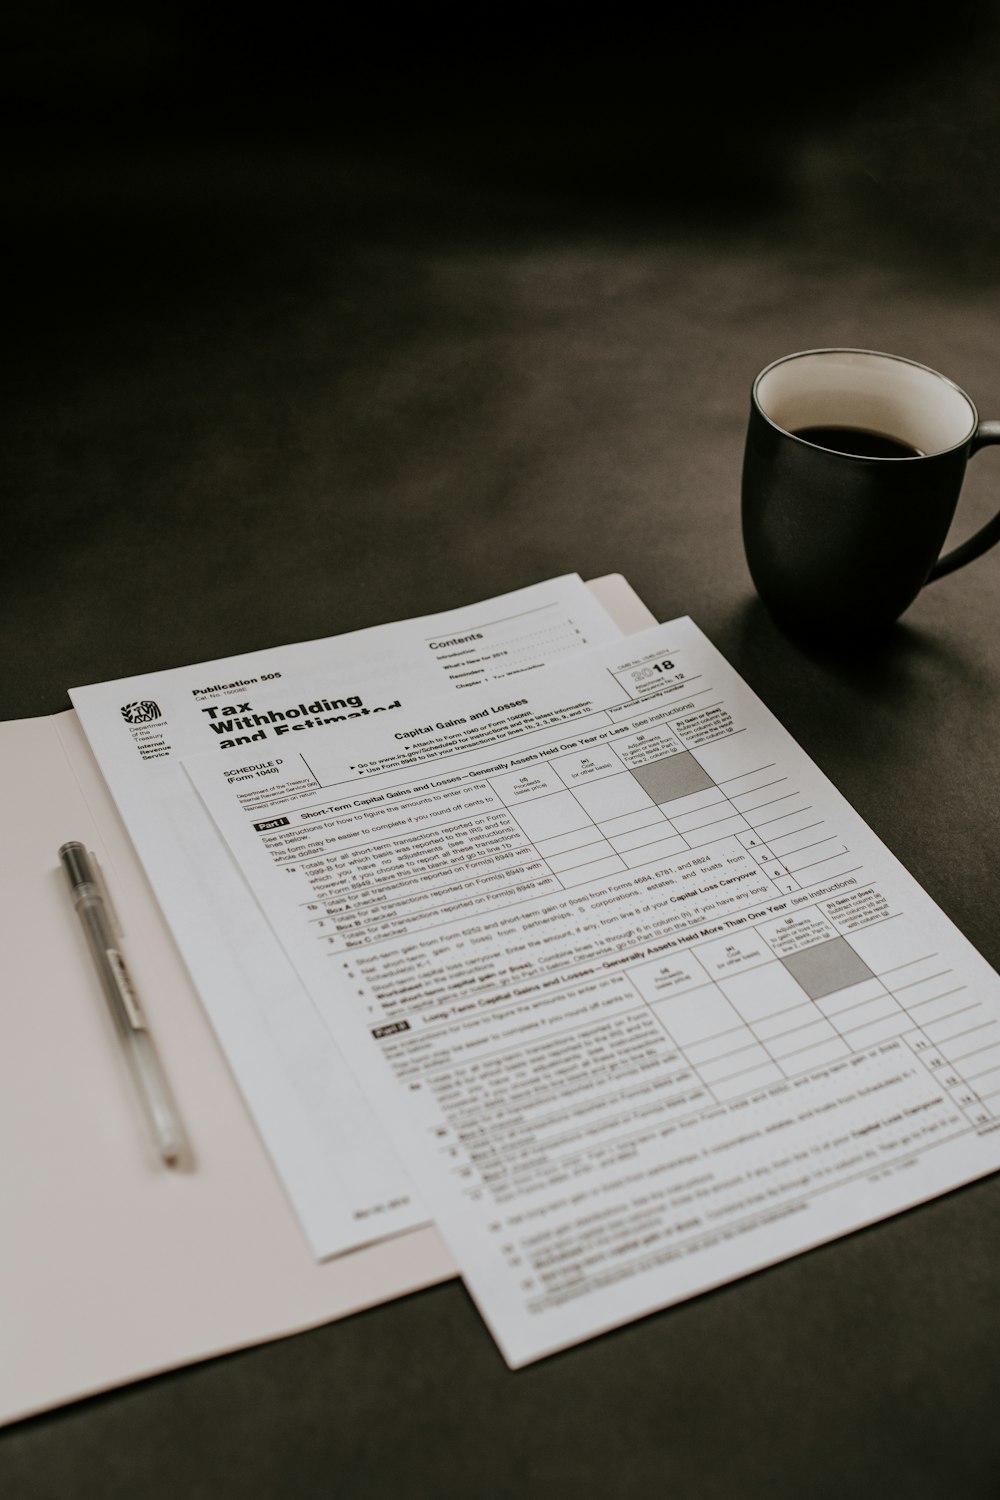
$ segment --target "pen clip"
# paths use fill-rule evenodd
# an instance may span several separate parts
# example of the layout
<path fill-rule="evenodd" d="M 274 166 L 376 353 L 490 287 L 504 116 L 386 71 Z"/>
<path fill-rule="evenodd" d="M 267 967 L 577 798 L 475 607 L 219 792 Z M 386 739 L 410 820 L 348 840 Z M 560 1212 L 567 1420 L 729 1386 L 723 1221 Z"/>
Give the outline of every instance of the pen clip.
<path fill-rule="evenodd" d="M 123 940 L 125 935 L 102 868 L 95 853 L 92 849 L 89 854 L 94 882 L 103 901 L 113 934 L 119 940 Z"/>

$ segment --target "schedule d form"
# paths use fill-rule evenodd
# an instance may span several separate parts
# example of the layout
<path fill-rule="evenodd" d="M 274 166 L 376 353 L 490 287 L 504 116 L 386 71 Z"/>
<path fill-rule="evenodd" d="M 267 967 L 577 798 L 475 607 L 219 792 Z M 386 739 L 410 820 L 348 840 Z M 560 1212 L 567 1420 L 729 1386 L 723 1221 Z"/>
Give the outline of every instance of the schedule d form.
<path fill-rule="evenodd" d="M 694 624 L 686 617 L 532 672 L 361 724 L 345 736 L 318 729 L 305 743 L 188 758 L 184 764 L 454 1253 L 468 1286 L 510 1365 L 515 1367 L 905 1209 L 1000 1167 L 1000 980 Z"/>

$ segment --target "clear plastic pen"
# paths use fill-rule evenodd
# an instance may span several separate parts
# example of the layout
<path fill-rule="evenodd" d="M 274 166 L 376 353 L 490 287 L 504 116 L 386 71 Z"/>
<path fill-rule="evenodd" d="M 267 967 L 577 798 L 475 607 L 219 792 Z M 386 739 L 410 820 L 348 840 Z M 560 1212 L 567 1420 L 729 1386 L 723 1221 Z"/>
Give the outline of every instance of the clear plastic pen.
<path fill-rule="evenodd" d="M 184 1133 L 170 1094 L 169 1088 L 110 920 L 106 899 L 93 860 L 82 843 L 72 840 L 62 845 L 58 854 L 67 877 L 73 899 L 124 1051 L 156 1150 L 165 1163 L 171 1164 L 177 1161 L 184 1147 Z"/>

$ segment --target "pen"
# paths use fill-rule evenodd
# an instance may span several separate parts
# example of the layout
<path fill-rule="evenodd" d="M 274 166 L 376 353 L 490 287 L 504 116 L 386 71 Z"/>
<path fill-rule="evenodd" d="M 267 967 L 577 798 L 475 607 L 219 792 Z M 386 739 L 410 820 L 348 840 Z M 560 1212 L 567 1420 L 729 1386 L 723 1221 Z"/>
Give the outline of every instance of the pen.
<path fill-rule="evenodd" d="M 59 856 L 114 1020 L 158 1154 L 168 1164 L 176 1161 L 184 1144 L 183 1131 L 172 1102 L 165 1077 L 109 919 L 107 906 L 96 871 L 84 846 L 76 840 L 61 845 Z"/>

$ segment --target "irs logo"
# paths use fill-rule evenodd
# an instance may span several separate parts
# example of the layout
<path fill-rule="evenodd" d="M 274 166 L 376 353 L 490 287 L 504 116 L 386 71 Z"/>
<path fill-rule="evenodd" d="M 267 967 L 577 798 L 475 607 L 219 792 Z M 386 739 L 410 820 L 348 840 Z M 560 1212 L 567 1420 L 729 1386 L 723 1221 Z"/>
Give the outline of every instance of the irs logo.
<path fill-rule="evenodd" d="M 138 701 L 125 704 L 121 709 L 122 716 L 128 724 L 145 724 L 161 717 L 161 711 L 157 703 L 150 701 Z"/>

